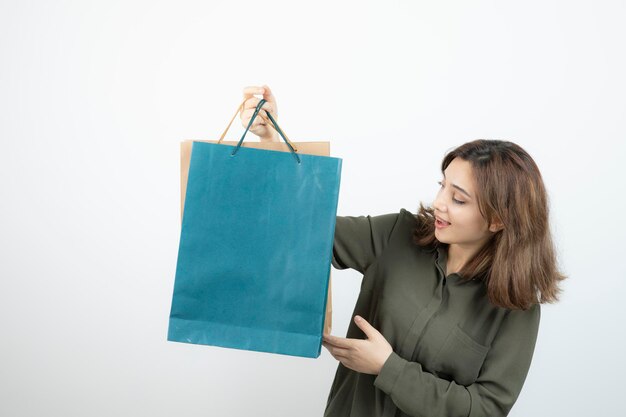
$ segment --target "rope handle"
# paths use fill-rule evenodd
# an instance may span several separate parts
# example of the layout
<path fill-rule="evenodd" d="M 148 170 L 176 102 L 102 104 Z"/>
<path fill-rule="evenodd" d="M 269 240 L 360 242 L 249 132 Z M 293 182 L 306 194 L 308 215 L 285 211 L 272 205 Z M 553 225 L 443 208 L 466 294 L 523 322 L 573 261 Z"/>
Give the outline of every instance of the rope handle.
<path fill-rule="evenodd" d="M 298 151 L 295 145 L 290 141 L 286 135 L 278 125 L 278 124 L 273 118 L 267 110 L 264 110 L 267 115 L 270 118 L 271 122 L 270 124 L 261 113 L 261 117 L 266 121 L 267 125 L 273 128 L 280 134 L 292 149 L 296 152 Z M 243 110 L 243 107 L 247 98 L 239 105 L 237 110 L 225 129 L 217 143 L 221 143 L 228 131 L 237 115 Z M 257 106 L 255 113 L 258 113 L 259 108 L 267 101 L 262 99 Z M 251 122 L 249 123 L 248 128 L 249 128 L 254 118 L 251 118 Z"/>

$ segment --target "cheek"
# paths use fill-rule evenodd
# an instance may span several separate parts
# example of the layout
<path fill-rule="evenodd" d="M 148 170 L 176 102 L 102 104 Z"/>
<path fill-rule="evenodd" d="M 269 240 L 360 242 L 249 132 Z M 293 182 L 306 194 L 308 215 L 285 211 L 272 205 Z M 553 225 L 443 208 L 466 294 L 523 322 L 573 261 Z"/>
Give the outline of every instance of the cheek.
<path fill-rule="evenodd" d="M 454 217 L 450 216 L 455 220 L 451 220 L 455 225 L 459 226 L 458 229 L 462 229 L 463 233 L 467 233 L 471 235 L 481 232 L 486 228 L 486 223 L 477 211 L 466 208 L 461 207 L 455 209 L 453 213 Z"/>
<path fill-rule="evenodd" d="M 484 234 L 488 227 L 487 223 L 477 211 L 471 218 L 468 222 L 471 228 L 473 234 Z"/>

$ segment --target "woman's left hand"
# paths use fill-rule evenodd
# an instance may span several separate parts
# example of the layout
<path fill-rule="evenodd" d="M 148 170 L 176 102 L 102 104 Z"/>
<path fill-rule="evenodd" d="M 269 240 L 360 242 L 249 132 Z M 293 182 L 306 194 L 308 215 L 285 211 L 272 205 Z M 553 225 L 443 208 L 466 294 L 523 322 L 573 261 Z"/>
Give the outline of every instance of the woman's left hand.
<path fill-rule="evenodd" d="M 334 358 L 338 360 L 345 366 L 358 372 L 370 374 L 378 375 L 384 364 L 393 351 L 391 346 L 380 332 L 373 327 L 364 319 L 359 316 L 355 316 L 355 322 L 360 329 L 365 333 L 367 339 L 361 339 L 343 338 L 325 334 L 323 345 L 331 354 Z"/>

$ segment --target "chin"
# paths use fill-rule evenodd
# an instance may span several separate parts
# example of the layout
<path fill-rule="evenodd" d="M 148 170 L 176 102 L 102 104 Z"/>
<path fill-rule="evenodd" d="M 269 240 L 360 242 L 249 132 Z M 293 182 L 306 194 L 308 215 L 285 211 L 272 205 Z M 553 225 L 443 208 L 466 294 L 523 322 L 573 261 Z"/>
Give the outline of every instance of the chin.
<path fill-rule="evenodd" d="M 435 232 L 435 236 L 437 240 L 441 243 L 449 244 L 451 243 L 448 238 L 447 240 L 445 237 L 441 237 L 440 233 L 438 236 L 437 232 Z"/>

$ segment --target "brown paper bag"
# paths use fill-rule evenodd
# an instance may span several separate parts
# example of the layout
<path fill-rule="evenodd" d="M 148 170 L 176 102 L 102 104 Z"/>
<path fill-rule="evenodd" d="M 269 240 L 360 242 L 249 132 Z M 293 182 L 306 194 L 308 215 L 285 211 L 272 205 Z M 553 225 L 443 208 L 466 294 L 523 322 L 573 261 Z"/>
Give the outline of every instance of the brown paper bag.
<path fill-rule="evenodd" d="M 212 143 L 220 143 L 226 145 L 236 146 L 239 141 L 224 141 L 223 139 L 234 119 L 233 118 L 219 140 L 185 140 L 180 143 L 181 169 L 181 223 L 184 210 L 184 204 L 192 147 L 193 141 Z M 325 156 L 330 156 L 330 142 L 290 142 L 298 153 Z M 241 146 L 253 148 L 290 152 L 289 148 L 284 141 L 278 142 L 256 142 L 244 141 Z M 324 324 L 324 334 L 330 334 L 332 326 L 332 307 L 331 274 L 329 277 L 329 282 L 326 308 Z M 243 102 L 235 115 L 236 117 L 243 105 Z M 271 122 L 267 125 L 272 127 Z"/>

